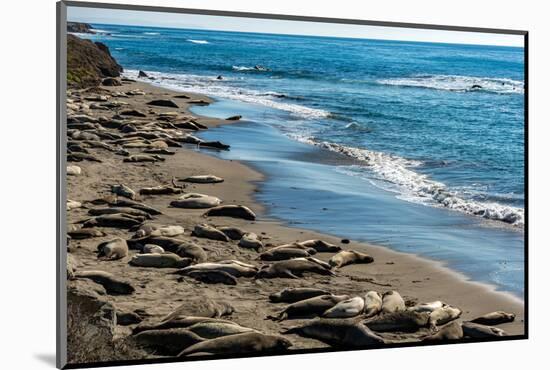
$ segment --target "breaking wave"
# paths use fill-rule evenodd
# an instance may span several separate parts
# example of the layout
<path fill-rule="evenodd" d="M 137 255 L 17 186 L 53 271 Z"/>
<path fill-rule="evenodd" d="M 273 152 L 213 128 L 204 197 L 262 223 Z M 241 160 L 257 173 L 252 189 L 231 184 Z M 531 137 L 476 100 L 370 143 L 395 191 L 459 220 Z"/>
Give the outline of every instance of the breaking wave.
<path fill-rule="evenodd" d="M 422 162 L 384 153 L 351 147 L 291 134 L 291 137 L 299 141 L 313 145 L 335 152 L 340 153 L 365 163 L 371 175 L 368 179 L 375 185 L 384 189 L 398 193 L 400 199 L 432 206 L 442 207 L 492 220 L 500 221 L 520 227 L 524 227 L 524 209 L 500 204 L 495 202 L 485 202 L 469 199 L 464 199 L 458 192 L 450 190 L 445 184 L 432 180 L 428 176 L 414 171 L 413 169 L 423 164 Z M 365 176 L 365 166 L 347 166 L 339 168 L 347 174 L 355 176 Z"/>
<path fill-rule="evenodd" d="M 186 41 L 196 44 L 208 44 L 210 43 L 206 40 L 201 40 L 187 39 Z"/>
<path fill-rule="evenodd" d="M 192 92 L 203 94 L 216 97 L 236 100 L 248 103 L 259 104 L 268 107 L 285 111 L 301 118 L 311 119 L 318 118 L 325 118 L 329 116 L 329 112 L 283 101 L 286 96 L 272 91 L 264 92 L 235 86 L 227 83 L 232 81 L 229 77 L 221 81 L 216 79 L 216 76 L 211 76 L 184 74 L 178 74 L 154 72 L 146 71 L 149 76 L 155 79 L 148 82 L 177 90 Z M 133 78 L 138 74 L 138 70 L 125 70 L 124 75 Z"/>
<path fill-rule="evenodd" d="M 446 75 L 418 75 L 413 77 L 403 78 L 378 79 L 377 83 L 387 85 L 407 87 L 416 87 L 458 92 L 472 92 L 476 91 L 487 92 L 502 94 L 524 94 L 524 82 L 505 78 L 470 77 L 468 76 Z"/>

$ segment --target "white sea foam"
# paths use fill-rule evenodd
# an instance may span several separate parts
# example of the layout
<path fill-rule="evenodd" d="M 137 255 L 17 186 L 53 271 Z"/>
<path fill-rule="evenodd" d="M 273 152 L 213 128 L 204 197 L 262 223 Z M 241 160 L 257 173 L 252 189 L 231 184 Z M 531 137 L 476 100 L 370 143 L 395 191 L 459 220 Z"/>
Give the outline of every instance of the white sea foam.
<path fill-rule="evenodd" d="M 233 71 L 234 70 L 241 71 L 245 71 L 254 70 L 254 67 L 242 66 L 232 66 Z"/>
<path fill-rule="evenodd" d="M 276 98 L 283 95 L 272 91 L 269 95 L 263 92 L 245 88 L 236 87 L 227 83 L 232 81 L 230 77 L 223 80 L 217 80 L 215 76 L 206 76 L 186 74 L 161 73 L 152 71 L 146 71 L 148 75 L 155 78 L 152 83 L 178 90 L 198 93 L 223 98 L 236 100 L 248 103 L 257 104 L 276 109 L 285 111 L 302 118 L 324 118 L 329 116 L 329 112 L 300 105 L 288 103 Z M 125 75 L 135 78 L 139 71 L 133 70 L 125 70 Z"/>
<path fill-rule="evenodd" d="M 491 202 L 482 202 L 463 198 L 458 192 L 452 191 L 444 184 L 431 179 L 426 175 L 415 172 L 414 168 L 420 166 L 422 162 L 406 159 L 401 157 L 379 152 L 345 146 L 324 141 L 319 141 L 299 135 L 290 135 L 294 139 L 354 158 L 364 162 L 366 166 L 351 166 L 341 167 L 340 170 L 350 175 L 363 177 L 366 175 L 364 168 L 368 170 L 370 175 L 367 179 L 377 186 L 396 193 L 400 199 L 433 206 L 443 207 L 488 219 L 502 221 L 522 228 L 524 224 L 524 209 Z"/>
<path fill-rule="evenodd" d="M 427 88 L 441 90 L 460 92 L 465 92 L 482 91 L 503 94 L 524 94 L 524 83 L 521 81 L 503 78 L 473 77 L 468 76 L 446 75 L 417 75 L 406 78 L 397 78 L 383 79 L 376 81 L 380 84 L 398 86 Z"/>
<path fill-rule="evenodd" d="M 187 39 L 187 41 L 195 44 L 208 44 L 210 43 L 206 40 L 201 40 Z"/>

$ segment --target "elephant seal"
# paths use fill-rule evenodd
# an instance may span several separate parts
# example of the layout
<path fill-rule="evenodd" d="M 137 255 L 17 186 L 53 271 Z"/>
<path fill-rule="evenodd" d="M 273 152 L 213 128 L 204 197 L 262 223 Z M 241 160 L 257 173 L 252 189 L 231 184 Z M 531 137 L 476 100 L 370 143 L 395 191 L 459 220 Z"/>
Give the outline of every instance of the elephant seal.
<path fill-rule="evenodd" d="M 302 326 L 289 329 L 283 332 L 283 334 L 296 334 L 304 337 L 316 339 L 335 347 L 347 348 L 351 347 L 380 346 L 384 344 L 384 339 L 372 332 L 369 328 L 362 324 L 349 319 L 317 319 L 309 321 Z"/>
<path fill-rule="evenodd" d="M 322 316 L 328 318 L 347 318 L 354 317 L 362 313 L 365 307 L 365 300 L 361 297 L 355 297 L 339 302 L 334 306 L 323 313 Z"/>
<path fill-rule="evenodd" d="M 113 206 L 126 207 L 143 210 L 151 215 L 158 215 L 162 214 L 162 212 L 154 208 L 143 203 L 137 202 L 133 200 L 127 199 L 122 199 L 106 197 L 100 200 L 95 200 L 102 202 L 107 203 Z"/>
<path fill-rule="evenodd" d="M 220 183 L 224 181 L 224 179 L 213 175 L 198 175 L 196 176 L 192 176 L 181 179 L 179 181 L 194 183 L 204 184 L 211 183 Z"/>
<path fill-rule="evenodd" d="M 193 325 L 197 323 L 206 322 L 219 322 L 233 324 L 233 322 L 227 320 L 216 318 L 207 317 L 191 316 L 184 316 L 162 321 L 158 323 L 154 323 L 144 322 L 132 329 L 132 333 L 136 334 L 143 331 L 150 330 L 160 330 L 176 328 L 186 328 Z"/>
<path fill-rule="evenodd" d="M 103 286 L 108 294 L 117 295 L 126 295 L 131 294 L 136 290 L 131 284 L 116 277 L 112 274 L 104 271 L 77 271 L 74 276 L 80 279 L 88 279 L 94 281 L 94 282 Z"/>
<path fill-rule="evenodd" d="M 117 184 L 115 185 L 111 185 L 111 192 L 120 196 L 122 196 L 130 199 L 133 200 L 136 198 L 136 194 L 134 190 L 133 190 L 129 187 L 123 184 Z"/>
<path fill-rule="evenodd" d="M 220 206 L 209 209 L 203 216 L 206 217 L 226 217 L 239 218 L 252 221 L 256 219 L 256 216 L 252 210 L 245 206 L 239 205 L 223 205 L 225 206 Z"/>
<path fill-rule="evenodd" d="M 332 276 L 334 273 L 317 263 L 306 259 L 290 259 L 292 260 L 278 261 L 270 265 L 266 265 L 262 266 L 256 276 L 257 279 L 268 278 L 290 278 L 297 279 L 306 272 Z"/>
<path fill-rule="evenodd" d="M 235 116 L 231 116 L 227 118 L 225 119 L 231 121 L 236 121 L 241 119 L 243 117 L 240 115 L 233 115 Z"/>
<path fill-rule="evenodd" d="M 80 228 L 78 229 L 72 230 L 67 232 L 67 233 L 71 238 L 76 239 L 83 239 L 106 236 L 107 235 L 103 232 L 94 228 Z"/>
<path fill-rule="evenodd" d="M 129 207 L 111 207 L 107 208 L 93 208 L 88 211 L 89 214 L 95 216 L 114 214 L 127 214 L 127 215 L 143 217 L 147 219 L 151 219 L 151 215 L 147 212 Z"/>
<path fill-rule="evenodd" d="M 484 339 L 505 336 L 507 335 L 503 330 L 495 327 L 478 324 L 470 322 L 462 322 L 462 328 L 463 332 L 466 337 L 477 339 Z"/>
<path fill-rule="evenodd" d="M 399 293 L 395 291 L 389 291 L 383 294 L 382 300 L 382 304 L 381 313 L 388 313 L 402 311 L 406 309 L 405 303 L 403 299 Z"/>
<path fill-rule="evenodd" d="M 74 209 L 80 208 L 82 207 L 82 203 L 80 202 L 68 199 L 67 198 L 66 206 L 66 210 L 68 211 Z"/>
<path fill-rule="evenodd" d="M 176 249 L 175 253 L 181 257 L 189 258 L 195 263 L 201 263 L 207 261 L 207 255 L 203 248 L 191 242 L 184 242 Z"/>
<path fill-rule="evenodd" d="M 135 232 L 133 238 L 142 238 L 148 236 L 159 236 L 172 237 L 184 234 L 185 229 L 181 226 L 163 226 L 152 224 L 144 224 L 139 227 Z"/>
<path fill-rule="evenodd" d="M 117 325 L 127 326 L 128 325 L 138 324 L 143 320 L 141 316 L 135 312 L 121 312 L 117 311 L 116 314 L 116 321 Z"/>
<path fill-rule="evenodd" d="M 367 263 L 371 263 L 375 260 L 371 256 L 360 252 L 354 251 L 341 251 L 335 255 L 329 260 L 329 264 L 334 268 L 340 268 L 350 264 Z"/>
<path fill-rule="evenodd" d="M 365 296 L 365 303 L 364 314 L 367 318 L 376 315 L 381 311 L 382 307 L 382 298 L 378 292 L 374 291 L 369 291 Z"/>
<path fill-rule="evenodd" d="M 496 325 L 504 323 L 513 322 L 515 319 L 515 314 L 511 313 L 507 313 L 503 311 L 496 311 L 484 315 L 470 321 L 474 323 L 486 325 Z"/>
<path fill-rule="evenodd" d="M 165 161 L 165 158 L 159 155 L 138 154 L 134 155 L 132 155 L 123 159 L 123 162 L 131 162 L 135 163 L 142 162 L 152 162 Z"/>
<path fill-rule="evenodd" d="M 331 266 L 328 263 L 321 260 L 317 258 L 310 256 L 308 257 L 299 257 L 292 259 L 295 260 L 299 260 L 297 261 L 303 260 L 315 263 L 328 270 L 331 270 Z"/>
<path fill-rule="evenodd" d="M 383 315 L 366 320 L 364 324 L 372 330 L 379 332 L 389 332 L 393 331 L 404 332 L 415 332 L 421 328 L 425 327 L 428 325 L 430 314 L 426 312 L 404 311 L 398 311 L 396 312 L 384 313 Z"/>
<path fill-rule="evenodd" d="M 142 195 L 167 195 L 180 194 L 184 192 L 184 189 L 180 187 L 176 187 L 168 185 L 158 185 L 160 186 L 142 188 L 139 190 L 139 194 Z"/>
<path fill-rule="evenodd" d="M 173 253 L 166 252 L 158 254 L 156 253 L 138 254 L 132 257 L 129 264 L 133 266 L 145 267 L 164 268 L 183 268 L 188 266 L 192 263 L 190 258 L 183 258 Z"/>
<path fill-rule="evenodd" d="M 222 232 L 214 227 L 206 224 L 200 224 L 195 226 L 193 230 L 192 235 L 197 237 L 228 242 L 229 238 Z"/>
<path fill-rule="evenodd" d="M 158 100 L 153 100 L 146 103 L 147 105 L 156 106 L 166 107 L 179 108 L 179 107 L 173 100 L 167 99 L 156 99 Z"/>
<path fill-rule="evenodd" d="M 141 253 L 146 254 L 156 253 L 159 254 L 165 253 L 165 250 L 161 247 L 157 245 L 151 244 L 145 244 L 141 250 Z"/>
<path fill-rule="evenodd" d="M 292 345 L 290 341 L 284 337 L 272 335 L 268 335 L 256 332 L 246 332 L 244 333 L 236 334 L 224 336 L 204 341 L 193 345 L 185 349 L 178 355 L 179 357 L 186 356 L 196 353 L 221 354 L 244 354 L 274 352 L 276 353 L 284 351 Z"/>
<path fill-rule="evenodd" d="M 430 327 L 434 330 L 436 326 L 443 325 L 460 317 L 463 312 L 459 309 L 448 305 L 443 307 L 442 307 L 435 310 L 430 313 L 430 319 L 429 317 Z"/>
<path fill-rule="evenodd" d="M 185 303 L 184 303 L 162 319 L 162 321 L 167 321 L 179 318 L 179 317 L 196 316 L 216 318 L 233 314 L 235 311 L 234 307 L 230 304 L 224 301 L 215 301 L 203 296 L 190 296 L 186 298 Z"/>
<path fill-rule="evenodd" d="M 161 236 L 146 236 L 146 237 L 134 239 L 128 239 L 127 243 L 130 248 L 133 249 L 141 250 L 145 244 L 153 244 L 162 247 L 165 251 L 175 253 L 178 249 L 185 241 L 181 239 L 169 237 Z"/>
<path fill-rule="evenodd" d="M 317 252 L 322 253 L 324 252 L 329 253 L 335 253 L 341 251 L 341 247 L 328 243 L 322 240 L 314 239 L 312 240 L 308 240 L 297 243 L 298 244 L 303 247 L 308 248 L 312 248 L 316 250 Z"/>
<path fill-rule="evenodd" d="M 232 240 L 240 240 L 246 232 L 246 231 L 243 230 L 237 227 L 219 227 L 218 229 L 223 232 L 226 236 Z"/>
<path fill-rule="evenodd" d="M 128 248 L 127 244 L 125 240 L 121 238 L 116 238 L 109 241 L 104 242 L 99 244 L 97 248 L 98 254 L 98 258 L 102 259 L 113 260 L 124 258 L 128 255 Z"/>
<path fill-rule="evenodd" d="M 237 281 L 234 276 L 224 271 L 220 270 L 197 270 L 191 271 L 185 275 L 196 280 L 202 282 L 209 284 L 215 284 L 219 283 L 227 285 L 237 285 Z"/>
<path fill-rule="evenodd" d="M 435 302 L 424 303 L 418 304 L 412 307 L 406 308 L 409 310 L 419 312 L 432 312 L 436 310 L 445 306 L 447 305 L 440 301 L 433 301 Z"/>
<path fill-rule="evenodd" d="M 176 200 L 172 201 L 170 204 L 172 207 L 179 208 L 197 209 L 210 208 L 218 206 L 222 202 L 219 198 L 212 196 L 202 194 L 198 193 L 188 193 L 183 195 Z"/>
<path fill-rule="evenodd" d="M 295 248 L 281 248 L 277 247 L 266 251 L 259 255 L 259 259 L 266 261 L 275 261 L 286 260 L 299 257 L 307 257 L 311 256 L 310 251 L 317 252 L 311 248 L 307 249 Z"/>
<path fill-rule="evenodd" d="M 144 220 L 142 217 L 140 220 L 139 216 L 133 216 L 125 214 L 112 214 L 106 215 L 97 216 L 87 220 L 83 224 L 83 228 L 94 227 L 103 227 L 124 228 L 128 229 L 134 226 L 140 225 Z"/>
<path fill-rule="evenodd" d="M 268 315 L 266 318 L 275 321 L 282 321 L 287 319 L 291 319 L 299 317 L 318 316 L 342 301 L 349 299 L 349 296 L 345 295 L 324 295 L 303 300 L 289 305 L 275 316 Z"/>
<path fill-rule="evenodd" d="M 94 156 L 89 154 L 76 152 L 73 152 L 67 155 L 67 162 L 80 162 L 86 160 L 88 161 L 102 163 L 102 160 Z"/>
<path fill-rule="evenodd" d="M 276 303 L 282 302 L 287 303 L 293 303 L 307 299 L 323 295 L 331 295 L 331 293 L 327 291 L 322 289 L 312 288 L 286 288 L 278 292 L 271 294 L 269 297 L 270 301 Z"/>
<path fill-rule="evenodd" d="M 258 251 L 263 248 L 263 244 L 256 233 L 249 232 L 245 234 L 244 234 L 240 241 L 239 240 L 238 246 L 247 249 L 253 249 L 257 251 Z"/>
<path fill-rule="evenodd" d="M 423 338 L 422 341 L 425 342 L 438 342 L 453 341 L 462 339 L 464 335 L 461 323 L 454 321 L 442 327 L 438 332 Z"/>
<path fill-rule="evenodd" d="M 143 331 L 133 336 L 133 338 L 139 346 L 144 347 L 157 353 L 164 355 L 172 356 L 176 355 L 184 349 L 190 346 L 203 341 L 204 339 L 192 332 L 184 328 L 171 328 L 173 329 L 155 330 L 151 330 Z"/>
<path fill-rule="evenodd" d="M 66 174 L 69 176 L 77 176 L 81 174 L 82 172 L 81 167 L 75 165 L 71 165 L 66 167 Z"/>
<path fill-rule="evenodd" d="M 209 262 L 196 264 L 182 269 L 178 273 L 182 275 L 186 275 L 191 272 L 196 271 L 223 271 L 235 277 L 251 277 L 257 275 L 258 269 L 254 266 L 241 263 L 238 261 L 229 261 Z"/>
<path fill-rule="evenodd" d="M 231 335 L 248 332 L 255 332 L 256 330 L 249 328 L 243 327 L 239 325 L 234 323 L 214 322 L 201 322 L 188 327 L 187 330 L 193 332 L 203 338 L 207 339 L 211 339 L 229 335 Z"/>

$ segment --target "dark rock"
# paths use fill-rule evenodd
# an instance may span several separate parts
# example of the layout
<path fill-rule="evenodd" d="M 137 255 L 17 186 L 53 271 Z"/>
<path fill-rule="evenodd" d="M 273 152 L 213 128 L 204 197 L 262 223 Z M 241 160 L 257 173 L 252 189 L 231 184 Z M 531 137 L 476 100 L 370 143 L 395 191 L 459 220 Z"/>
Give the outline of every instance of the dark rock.
<path fill-rule="evenodd" d="M 202 147 L 207 147 L 225 150 L 228 150 L 230 147 L 230 145 L 224 144 L 219 141 L 212 141 L 210 142 L 201 142 L 200 145 Z"/>
<path fill-rule="evenodd" d="M 350 242 L 350 240 L 348 239 L 342 239 L 341 242 L 343 244 L 349 244 Z"/>
<path fill-rule="evenodd" d="M 87 23 L 75 22 L 67 22 L 67 32 L 78 33 L 83 33 L 94 34 L 96 33 L 91 25 Z"/>
<path fill-rule="evenodd" d="M 120 86 L 122 85 L 121 81 L 115 78 L 109 77 L 108 77 L 104 79 L 103 80 L 101 84 L 104 86 Z"/>
<path fill-rule="evenodd" d="M 157 100 L 153 100 L 147 103 L 149 105 L 155 106 L 168 107 L 179 108 L 177 104 L 174 101 L 166 99 L 161 99 Z"/>
<path fill-rule="evenodd" d="M 223 78 L 221 75 L 217 76 L 216 80 L 217 79 L 218 80 L 222 80 Z"/>
<path fill-rule="evenodd" d="M 235 116 L 231 116 L 227 118 L 226 119 L 226 120 L 233 121 L 239 120 L 243 117 L 240 115 L 233 115 Z"/>
<path fill-rule="evenodd" d="M 149 77 L 144 71 L 140 70 L 138 73 L 138 78 L 147 78 Z"/>
<path fill-rule="evenodd" d="M 76 88 L 82 88 L 94 86 L 98 86 L 103 78 L 110 77 L 119 77 L 123 69 L 110 54 L 109 49 L 103 44 L 81 39 L 73 35 L 69 34 L 67 37 L 67 83 L 69 87 Z"/>

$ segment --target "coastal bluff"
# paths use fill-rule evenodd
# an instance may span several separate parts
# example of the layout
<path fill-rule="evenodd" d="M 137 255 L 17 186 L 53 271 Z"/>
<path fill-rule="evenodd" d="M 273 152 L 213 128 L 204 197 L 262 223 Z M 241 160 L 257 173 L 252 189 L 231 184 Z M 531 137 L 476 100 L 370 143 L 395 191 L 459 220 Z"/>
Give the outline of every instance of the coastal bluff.
<path fill-rule="evenodd" d="M 86 23 L 76 22 L 67 22 L 67 30 L 68 32 L 77 33 L 84 33 L 95 34 L 95 32 L 90 24 Z"/>
<path fill-rule="evenodd" d="M 102 79 L 108 77 L 119 77 L 123 69 L 111 55 L 107 46 L 103 43 L 82 39 L 74 35 L 67 35 L 67 83 L 69 87 L 76 88 L 85 88 L 99 85 Z"/>

